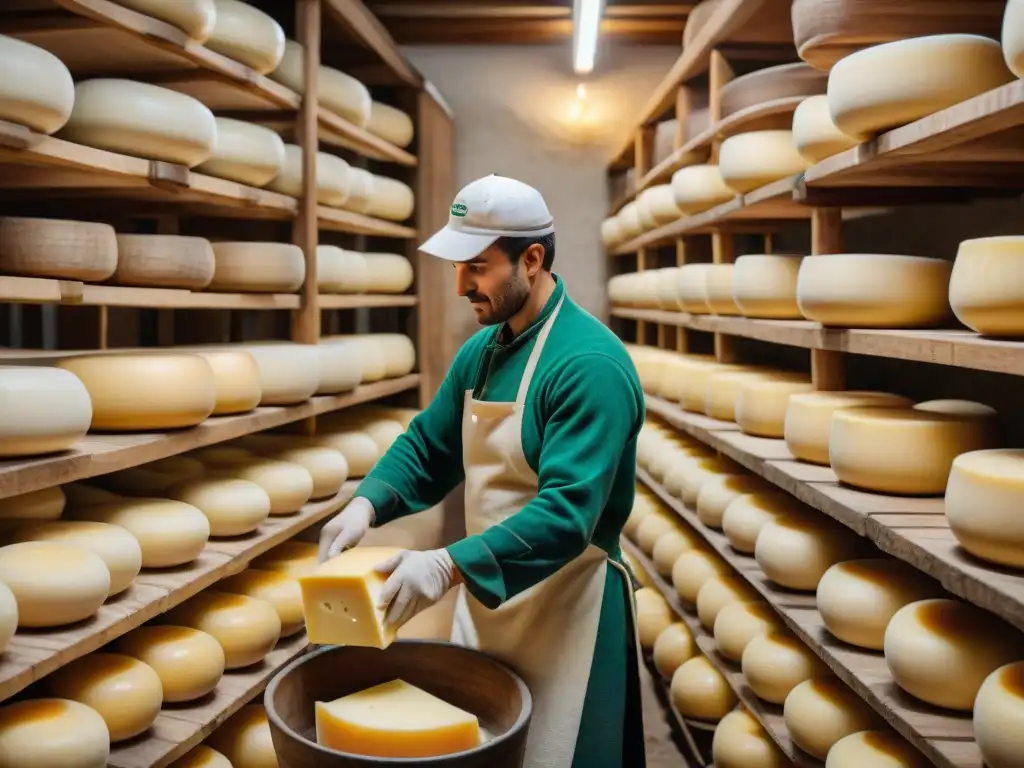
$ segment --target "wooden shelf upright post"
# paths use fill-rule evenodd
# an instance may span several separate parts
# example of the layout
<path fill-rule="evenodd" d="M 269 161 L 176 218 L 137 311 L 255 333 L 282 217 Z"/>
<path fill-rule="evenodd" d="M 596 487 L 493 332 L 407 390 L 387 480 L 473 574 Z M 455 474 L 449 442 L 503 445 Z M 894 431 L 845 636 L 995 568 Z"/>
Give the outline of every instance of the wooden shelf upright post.
<path fill-rule="evenodd" d="M 734 78 L 734 71 L 723 54 L 715 48 L 710 54 L 709 77 L 709 98 L 710 120 L 712 125 L 717 125 L 721 118 L 721 89 Z M 712 260 L 714 264 L 728 264 L 734 261 L 735 245 L 732 233 L 717 228 L 711 235 L 712 245 Z M 714 333 L 714 347 L 716 360 L 725 363 L 734 362 L 734 353 L 733 338 L 728 334 Z M 716 138 L 712 143 L 712 154 L 710 162 L 717 164 L 721 141 Z"/>
<path fill-rule="evenodd" d="M 815 207 L 811 213 L 811 258 L 822 255 L 842 252 L 842 209 Z M 833 350 L 811 349 L 811 368 L 812 380 L 816 390 L 837 391 L 845 388 L 845 375 L 843 353 Z"/>
<path fill-rule="evenodd" d="M 635 132 L 635 177 L 637 185 L 651 168 L 651 162 L 654 138 L 654 126 L 644 126 Z M 637 272 L 642 272 L 648 267 L 647 260 L 648 254 L 646 248 L 638 248 L 637 253 Z M 643 321 L 638 321 L 636 331 L 638 344 L 647 344 L 647 323 Z M 657 330 L 659 343 L 663 335 L 659 325 Z"/>

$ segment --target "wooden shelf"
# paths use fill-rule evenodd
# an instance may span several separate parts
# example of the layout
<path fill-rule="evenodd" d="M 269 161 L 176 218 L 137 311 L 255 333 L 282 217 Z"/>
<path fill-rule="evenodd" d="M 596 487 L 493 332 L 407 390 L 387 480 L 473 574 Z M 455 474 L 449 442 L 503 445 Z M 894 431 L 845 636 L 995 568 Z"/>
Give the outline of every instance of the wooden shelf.
<path fill-rule="evenodd" d="M 335 411 L 417 388 L 420 382 L 419 373 L 407 376 L 362 386 L 347 394 L 315 397 L 299 405 L 283 407 L 261 407 L 248 414 L 210 418 L 197 427 L 168 433 L 120 434 L 89 434 L 70 451 L 53 456 L 0 462 L 0 499 L 48 487 L 136 466 L 197 448 L 280 426 L 310 417 Z M 9 350 L 8 358 L 17 355 L 20 350 Z"/>
<path fill-rule="evenodd" d="M 319 229 L 380 237 L 387 237 L 403 239 L 409 239 L 417 237 L 417 233 L 414 228 L 403 224 L 382 220 L 345 210 L 323 206 L 318 206 Z"/>
<path fill-rule="evenodd" d="M 836 640 L 826 629 L 816 606 L 815 594 L 795 592 L 778 587 L 766 578 L 754 558 L 734 550 L 723 533 L 703 525 L 696 513 L 670 494 L 641 468 L 637 478 L 645 485 L 691 529 L 704 539 L 723 559 L 773 607 L 791 631 L 831 668 L 832 672 L 877 711 L 898 732 L 940 768 L 983 768 L 983 762 L 975 741 L 971 716 L 934 708 L 909 696 L 895 685 L 882 654 L 856 648 Z"/>
<path fill-rule="evenodd" d="M 418 305 L 418 296 L 411 294 L 400 294 L 396 295 L 380 294 L 356 294 L 352 295 L 330 294 L 320 294 L 318 298 L 318 306 L 324 310 L 370 308 L 393 307 L 410 307 Z"/>
<path fill-rule="evenodd" d="M 0 658 L 0 700 L 6 699 L 55 670 L 99 648 L 181 603 L 220 580 L 245 570 L 251 560 L 339 510 L 350 498 L 358 483 L 350 480 L 337 496 L 327 500 L 309 503 L 295 515 L 268 518 L 255 533 L 241 537 L 210 540 L 200 557 L 188 566 L 171 569 L 144 569 L 125 592 L 108 600 L 93 617 L 72 627 L 16 633 L 10 644 Z"/>

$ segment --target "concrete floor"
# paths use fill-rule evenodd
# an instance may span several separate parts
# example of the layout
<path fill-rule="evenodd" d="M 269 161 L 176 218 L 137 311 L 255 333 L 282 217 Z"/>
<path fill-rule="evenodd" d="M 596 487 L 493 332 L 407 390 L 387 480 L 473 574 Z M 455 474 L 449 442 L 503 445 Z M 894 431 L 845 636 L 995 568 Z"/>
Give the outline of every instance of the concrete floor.
<path fill-rule="evenodd" d="M 641 664 L 641 689 L 646 748 L 646 760 L 647 768 L 691 768 L 689 764 L 674 742 L 665 711 L 654 690 L 655 683 L 646 666 Z"/>

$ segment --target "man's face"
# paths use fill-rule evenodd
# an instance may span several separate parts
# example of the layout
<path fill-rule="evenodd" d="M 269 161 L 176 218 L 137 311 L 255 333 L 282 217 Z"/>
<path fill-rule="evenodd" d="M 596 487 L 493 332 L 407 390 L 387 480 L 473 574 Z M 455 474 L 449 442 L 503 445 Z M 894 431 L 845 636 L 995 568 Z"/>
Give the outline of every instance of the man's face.
<path fill-rule="evenodd" d="M 473 261 L 455 264 L 458 294 L 468 299 L 479 323 L 483 325 L 493 325 L 503 323 L 516 314 L 524 305 L 530 293 L 530 282 L 518 259 L 512 260 L 497 246 L 492 245 Z"/>

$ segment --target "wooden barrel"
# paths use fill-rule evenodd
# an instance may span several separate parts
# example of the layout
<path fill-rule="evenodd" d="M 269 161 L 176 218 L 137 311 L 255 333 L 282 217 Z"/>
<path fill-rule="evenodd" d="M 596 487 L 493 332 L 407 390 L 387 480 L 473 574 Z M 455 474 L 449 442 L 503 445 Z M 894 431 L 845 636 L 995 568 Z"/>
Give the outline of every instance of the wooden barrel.
<path fill-rule="evenodd" d="M 384 650 L 350 646 L 328 646 L 304 655 L 279 671 L 269 683 L 264 700 L 280 768 L 365 768 L 384 765 L 446 766 L 452 768 L 522 768 L 526 742 L 532 711 L 532 698 L 524 682 L 510 669 L 481 652 L 450 643 L 430 641 L 397 641 Z M 320 747 L 315 740 L 314 702 L 335 699 L 398 678 L 475 715 L 491 738 L 473 750 L 433 758 L 395 759 L 346 754 Z"/>

